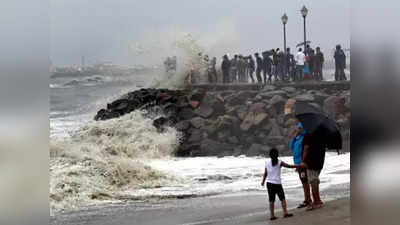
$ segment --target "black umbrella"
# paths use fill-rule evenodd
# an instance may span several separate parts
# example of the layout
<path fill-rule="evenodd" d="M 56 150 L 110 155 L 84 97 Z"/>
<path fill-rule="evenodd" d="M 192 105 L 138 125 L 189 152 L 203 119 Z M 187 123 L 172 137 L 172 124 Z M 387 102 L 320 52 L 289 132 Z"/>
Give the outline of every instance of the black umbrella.
<path fill-rule="evenodd" d="M 296 47 L 304 46 L 304 41 L 296 45 Z M 310 41 L 306 41 L 306 44 L 310 44 L 312 42 Z"/>
<path fill-rule="evenodd" d="M 317 108 L 306 102 L 296 102 L 295 107 L 295 115 L 297 119 L 301 122 L 305 130 L 313 136 L 317 138 L 323 143 L 325 143 L 328 149 L 342 149 L 342 137 L 337 125 L 336 122 L 329 117 Z"/>

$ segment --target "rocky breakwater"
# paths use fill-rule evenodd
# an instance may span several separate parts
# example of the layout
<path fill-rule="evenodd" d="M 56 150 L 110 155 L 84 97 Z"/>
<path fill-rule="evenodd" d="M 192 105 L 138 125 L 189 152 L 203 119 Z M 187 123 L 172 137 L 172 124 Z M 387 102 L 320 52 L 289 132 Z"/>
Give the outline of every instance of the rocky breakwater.
<path fill-rule="evenodd" d="M 285 106 L 289 106 L 295 101 L 304 101 L 324 111 L 338 122 L 344 141 L 349 140 L 350 102 L 350 90 L 325 87 L 323 88 L 304 87 L 300 88 L 289 86 L 266 86 L 260 90 L 244 90 L 238 91 L 232 90 L 214 91 L 199 88 L 191 90 L 143 89 L 126 94 L 119 99 L 107 105 L 107 109 L 102 109 L 95 115 L 95 120 L 111 119 L 139 109 L 156 110 L 159 116 L 155 118 L 153 123 L 162 133 L 165 126 L 173 126 L 183 134 L 180 146 L 176 152 L 176 156 L 216 156 L 239 155 L 244 154 L 248 156 L 265 155 L 271 147 L 277 147 L 283 156 L 292 154 L 288 148 L 289 142 L 294 133 L 296 121 L 293 117 L 284 115 Z"/>

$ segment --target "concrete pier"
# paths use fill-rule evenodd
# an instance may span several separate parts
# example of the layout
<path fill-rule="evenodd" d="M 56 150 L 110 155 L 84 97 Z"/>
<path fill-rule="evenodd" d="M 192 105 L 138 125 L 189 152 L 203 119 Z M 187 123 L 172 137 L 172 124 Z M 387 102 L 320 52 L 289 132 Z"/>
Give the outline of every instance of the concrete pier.
<path fill-rule="evenodd" d="M 278 87 L 294 87 L 299 89 L 314 90 L 330 89 L 335 90 L 350 90 L 351 86 L 351 82 L 349 81 L 304 81 L 300 82 L 295 83 L 291 82 L 290 83 L 284 82 L 277 82 L 271 85 Z M 190 85 L 187 89 L 194 89 L 198 88 L 205 89 L 211 91 L 224 91 L 228 90 L 245 91 L 243 90 L 251 91 L 251 90 L 255 91 L 263 89 L 265 85 L 261 84 L 234 83 L 231 84 L 213 83 L 209 84 L 200 84 Z"/>

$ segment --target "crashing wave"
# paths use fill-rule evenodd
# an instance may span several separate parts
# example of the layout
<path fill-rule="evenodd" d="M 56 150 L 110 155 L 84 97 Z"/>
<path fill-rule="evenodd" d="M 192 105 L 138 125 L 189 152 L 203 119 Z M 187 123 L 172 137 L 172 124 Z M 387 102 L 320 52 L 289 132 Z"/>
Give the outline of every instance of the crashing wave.
<path fill-rule="evenodd" d="M 160 171 L 155 170 L 145 164 L 146 160 L 165 157 L 172 155 L 179 145 L 180 134 L 173 128 L 167 128 L 165 132 L 159 133 L 152 123 L 152 119 L 146 117 L 145 112 L 141 111 L 136 111 L 119 118 L 103 121 L 88 123 L 72 133 L 70 138 L 64 139 L 52 140 L 50 144 L 50 204 L 53 211 L 68 209 L 76 209 L 88 205 L 106 201 L 114 201 L 118 199 L 122 191 L 139 188 L 146 188 L 155 187 L 172 183 L 176 180 Z"/>

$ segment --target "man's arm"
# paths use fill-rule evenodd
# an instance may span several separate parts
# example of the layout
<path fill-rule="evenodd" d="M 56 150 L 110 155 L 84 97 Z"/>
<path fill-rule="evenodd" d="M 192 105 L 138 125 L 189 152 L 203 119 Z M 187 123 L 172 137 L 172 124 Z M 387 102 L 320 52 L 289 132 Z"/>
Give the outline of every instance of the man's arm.
<path fill-rule="evenodd" d="M 265 169 L 262 181 L 261 186 L 264 186 L 266 177 L 267 177 L 267 170 L 265 167 Z"/>
<path fill-rule="evenodd" d="M 303 149 L 302 160 L 302 165 L 303 163 L 306 167 L 306 163 L 305 165 L 304 163 L 306 160 L 309 154 L 309 145 L 305 144 Z"/>

